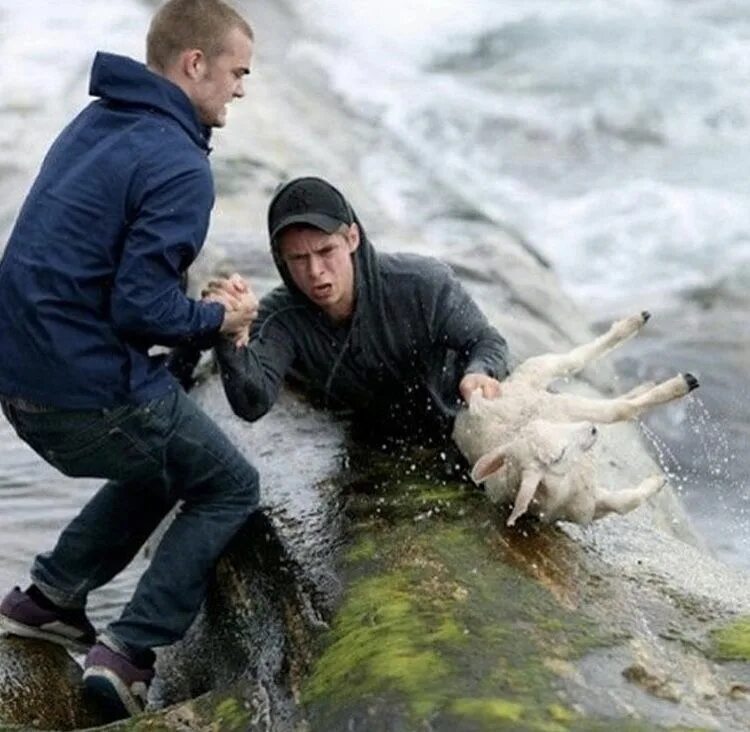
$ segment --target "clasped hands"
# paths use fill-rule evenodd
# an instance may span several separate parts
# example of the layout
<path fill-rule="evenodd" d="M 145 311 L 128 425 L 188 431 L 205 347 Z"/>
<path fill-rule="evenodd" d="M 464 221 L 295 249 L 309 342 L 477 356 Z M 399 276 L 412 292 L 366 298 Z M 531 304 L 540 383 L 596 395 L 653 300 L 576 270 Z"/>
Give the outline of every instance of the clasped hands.
<path fill-rule="evenodd" d="M 224 306 L 225 312 L 220 331 L 224 336 L 233 341 L 236 347 L 243 347 L 248 344 L 250 326 L 257 316 L 258 312 L 258 300 L 246 280 L 241 275 L 234 273 L 230 277 L 211 280 L 202 291 L 202 300 L 209 302 L 218 302 Z"/>

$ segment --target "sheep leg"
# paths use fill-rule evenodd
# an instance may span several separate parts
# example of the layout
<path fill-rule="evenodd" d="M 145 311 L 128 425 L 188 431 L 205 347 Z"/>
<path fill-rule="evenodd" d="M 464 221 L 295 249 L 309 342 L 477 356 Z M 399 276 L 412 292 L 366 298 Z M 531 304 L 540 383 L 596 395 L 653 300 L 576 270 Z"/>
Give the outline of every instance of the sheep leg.
<path fill-rule="evenodd" d="M 529 505 L 535 494 L 542 477 L 541 473 L 537 471 L 525 470 L 522 475 L 521 485 L 517 494 L 511 514 L 507 520 L 507 526 L 513 526 L 518 518 L 524 514 L 527 510 Z"/>
<path fill-rule="evenodd" d="M 599 358 L 620 345 L 639 331 L 650 317 L 649 313 L 645 311 L 637 315 L 615 322 L 607 332 L 587 344 L 577 347 L 565 354 L 546 354 L 528 359 L 515 370 L 512 379 L 524 378 L 537 385 L 545 385 L 553 379 L 576 373 L 583 369 L 588 363 Z"/>
<path fill-rule="evenodd" d="M 596 399 L 580 397 L 576 395 L 550 395 L 550 399 L 554 405 L 556 418 L 563 417 L 567 421 L 588 421 L 606 423 L 631 420 L 649 408 L 684 396 L 698 386 L 697 379 L 690 374 L 681 374 L 632 397 L 623 397 L 611 399 Z"/>
<path fill-rule="evenodd" d="M 632 404 L 640 411 L 659 404 L 665 403 L 684 396 L 699 386 L 698 380 L 690 373 L 680 374 L 628 400 Z"/>
<path fill-rule="evenodd" d="M 636 487 L 617 491 L 603 490 L 597 492 L 594 518 L 596 519 L 613 512 L 624 514 L 633 510 L 659 491 L 666 483 L 665 477 L 661 475 L 656 475 L 648 478 Z"/>
<path fill-rule="evenodd" d="M 645 393 L 656 386 L 656 382 L 650 381 L 638 385 L 629 391 L 619 397 L 619 398 L 624 399 L 632 399 Z"/>

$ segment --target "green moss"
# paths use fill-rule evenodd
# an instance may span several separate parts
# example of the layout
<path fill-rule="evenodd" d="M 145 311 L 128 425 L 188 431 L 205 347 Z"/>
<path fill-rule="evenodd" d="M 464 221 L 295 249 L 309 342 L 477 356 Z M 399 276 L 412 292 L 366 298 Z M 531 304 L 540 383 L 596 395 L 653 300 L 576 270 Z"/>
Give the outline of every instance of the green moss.
<path fill-rule="evenodd" d="M 357 484 L 347 492 L 347 512 L 350 518 L 385 521 L 393 523 L 403 520 L 420 520 L 428 517 L 457 518 L 463 516 L 473 503 L 484 500 L 482 494 L 477 490 L 459 483 L 423 483 L 411 481 L 386 482 L 367 484 Z"/>
<path fill-rule="evenodd" d="M 459 729 L 469 724 L 492 730 L 492 720 L 509 724 L 523 717 L 523 729 L 563 732 L 574 717 L 558 704 L 557 676 L 544 664 L 547 657 L 574 658 L 587 648 L 601 645 L 601 638 L 579 613 L 565 611 L 544 587 L 493 556 L 489 539 L 494 531 L 493 525 L 475 523 L 469 515 L 457 521 L 432 520 L 380 528 L 374 536 L 372 527 L 358 528 L 367 539 L 356 541 L 345 559 L 344 576 L 354 577 L 311 674 L 303 688 L 303 701 L 311 712 L 314 728 L 339 728 L 347 714 L 367 708 L 377 717 L 401 709 L 415 726 L 427 718 L 453 720 Z M 367 565 L 366 577 L 360 571 L 363 560 Z M 378 552 L 369 550 L 375 542 Z"/>
<path fill-rule="evenodd" d="M 316 662 L 302 687 L 302 699 L 311 730 L 367 729 L 372 719 L 386 729 L 449 729 L 478 731 L 595 732 L 602 730 L 641 731 L 659 729 L 654 724 L 630 719 L 587 719 L 564 706 L 566 683 L 560 671 L 591 650 L 621 643 L 623 633 L 613 624 L 602 627 L 587 618 L 580 601 L 592 591 L 581 568 L 580 548 L 552 527 L 538 527 L 527 532 L 506 532 L 497 512 L 478 491 L 454 481 L 443 485 L 384 469 L 372 483 L 361 481 L 343 489 L 351 548 L 344 555 L 340 575 L 347 590 L 330 629 L 320 641 Z"/>
<path fill-rule="evenodd" d="M 750 661 L 750 617 L 743 617 L 725 626 L 714 631 L 711 635 L 713 655 L 720 660 L 741 660 Z"/>
<path fill-rule="evenodd" d="M 548 713 L 552 719 L 558 722 L 571 722 L 576 719 L 576 715 L 569 709 L 559 704 L 553 704 L 548 707 Z"/>
<path fill-rule="evenodd" d="M 356 700 L 365 695 L 397 689 L 408 699 L 411 710 L 417 716 L 427 715 L 437 702 L 437 689 L 448 673 L 447 663 L 432 646 L 437 643 L 459 640 L 461 634 L 452 618 L 438 609 L 425 607 L 412 590 L 408 574 L 399 570 L 384 575 L 355 582 L 350 589 L 344 606 L 337 617 L 333 630 L 334 639 L 316 666 L 311 680 L 305 690 L 305 700 L 338 698 L 339 702 Z"/>
<path fill-rule="evenodd" d="M 249 719 L 250 715 L 238 700 L 230 697 L 225 699 L 218 704 L 214 710 L 213 718 L 220 730 L 228 732 L 233 732 L 247 729 Z"/>
<path fill-rule="evenodd" d="M 445 503 L 449 503 L 453 501 L 462 501 L 472 493 L 469 489 L 459 484 L 446 483 L 445 485 L 427 484 L 421 483 L 408 483 L 399 487 L 404 493 L 412 498 L 415 503 L 431 503 L 436 504 Z"/>
<path fill-rule="evenodd" d="M 523 705 L 502 699 L 459 699 L 451 704 L 450 708 L 452 712 L 459 716 L 472 718 L 482 722 L 488 723 L 500 721 L 519 721 L 523 713 Z"/>
<path fill-rule="evenodd" d="M 364 537 L 348 550 L 346 557 L 348 562 L 358 562 L 372 559 L 376 557 L 377 553 L 377 544 L 373 537 Z"/>

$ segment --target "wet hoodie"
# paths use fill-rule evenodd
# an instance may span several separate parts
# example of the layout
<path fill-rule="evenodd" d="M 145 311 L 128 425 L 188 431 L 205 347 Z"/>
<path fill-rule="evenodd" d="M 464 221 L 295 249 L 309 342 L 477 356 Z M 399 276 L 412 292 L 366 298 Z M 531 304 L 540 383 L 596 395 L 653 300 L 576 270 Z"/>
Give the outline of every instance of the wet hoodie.
<path fill-rule="evenodd" d="M 285 375 L 293 377 L 325 407 L 351 409 L 358 417 L 380 423 L 386 428 L 422 426 L 443 431 L 449 427 L 460 404 L 458 384 L 465 373 L 476 372 L 502 379 L 507 373 L 507 343 L 489 323 L 448 266 L 432 258 L 409 254 L 376 253 L 354 211 L 351 216 L 360 228 L 360 244 L 354 255 L 356 301 L 353 315 L 345 325 L 336 324 L 297 289 L 278 250 L 278 241 L 271 242 L 274 260 L 284 283 L 262 298 L 248 347 L 240 349 L 225 341 L 216 348 L 225 391 L 235 413 L 248 420 L 257 420 L 273 406 Z"/>
<path fill-rule="evenodd" d="M 93 64 L 89 92 L 97 98 L 64 129 L 51 148 L 18 217 L 0 265 L 0 394 L 67 409 L 107 408 L 122 403 L 137 403 L 159 397 L 178 386 L 160 358 L 148 356 L 150 346 L 207 341 L 218 331 L 225 312 L 220 304 L 195 302 L 182 294 L 181 278 L 203 245 L 215 194 L 208 159 L 208 130 L 202 126 L 190 101 L 180 88 L 129 58 L 99 52 Z"/>

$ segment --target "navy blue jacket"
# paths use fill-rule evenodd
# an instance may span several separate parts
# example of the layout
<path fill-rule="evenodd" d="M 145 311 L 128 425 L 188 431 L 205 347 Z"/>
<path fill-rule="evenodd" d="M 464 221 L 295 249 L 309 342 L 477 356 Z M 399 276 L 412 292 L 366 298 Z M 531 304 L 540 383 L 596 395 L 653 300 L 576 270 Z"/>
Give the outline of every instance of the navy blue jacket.
<path fill-rule="evenodd" d="M 376 252 L 355 213 L 360 232 L 360 245 L 354 255 L 356 304 L 350 323 L 337 326 L 297 289 L 276 246 L 272 241 L 274 260 L 285 283 L 262 298 L 248 347 L 237 349 L 224 338 L 217 343 L 216 351 L 225 392 L 235 413 L 250 421 L 260 418 L 274 404 L 285 376 L 302 384 L 306 392 L 324 406 L 348 409 L 360 420 L 383 426 L 390 434 L 402 430 L 421 438 L 423 433 L 448 432 L 461 403 L 457 385 L 466 373 L 483 373 L 502 380 L 508 373 L 508 351 L 506 341 L 489 323 L 448 266 L 432 258 L 408 254 L 385 254 Z"/>
<path fill-rule="evenodd" d="M 100 98 L 90 104 L 64 129 L 51 148 L 21 210 L 0 264 L 0 394 L 67 409 L 107 408 L 119 404 L 145 402 L 178 387 L 164 365 L 164 356 L 148 356 L 150 346 L 208 341 L 219 329 L 224 315 L 223 305 L 189 300 L 181 290 L 181 278 L 202 248 L 214 199 L 213 181 L 208 161 L 209 131 L 201 125 L 189 98 L 177 86 L 131 59 L 99 52 L 93 63 L 89 93 Z"/>

